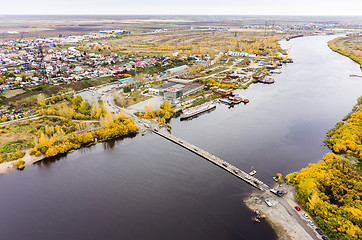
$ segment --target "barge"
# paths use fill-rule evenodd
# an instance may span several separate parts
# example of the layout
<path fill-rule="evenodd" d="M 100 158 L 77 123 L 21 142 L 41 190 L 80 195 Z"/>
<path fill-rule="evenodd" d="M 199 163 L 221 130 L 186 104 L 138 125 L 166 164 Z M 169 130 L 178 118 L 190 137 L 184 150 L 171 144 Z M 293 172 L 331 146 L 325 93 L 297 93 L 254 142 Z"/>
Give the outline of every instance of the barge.
<path fill-rule="evenodd" d="M 214 101 L 209 101 L 211 102 L 207 102 L 195 107 L 189 108 L 182 111 L 181 120 L 186 119 L 190 117 L 196 116 L 197 115 L 203 112 L 207 111 L 211 109 L 216 108 L 216 105 Z"/>

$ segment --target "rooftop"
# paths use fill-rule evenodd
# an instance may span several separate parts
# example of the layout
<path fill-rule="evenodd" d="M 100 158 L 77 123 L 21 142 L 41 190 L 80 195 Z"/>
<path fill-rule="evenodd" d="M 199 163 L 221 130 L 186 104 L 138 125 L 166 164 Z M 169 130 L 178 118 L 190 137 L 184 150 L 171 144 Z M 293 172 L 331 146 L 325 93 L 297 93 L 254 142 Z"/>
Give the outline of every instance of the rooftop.
<path fill-rule="evenodd" d="M 171 78 L 167 80 L 170 82 L 185 84 L 189 84 L 193 82 L 193 80 L 179 79 L 175 78 Z"/>
<path fill-rule="evenodd" d="M 171 87 L 175 85 L 178 85 L 172 82 L 167 82 L 153 87 L 152 88 L 154 89 L 163 90 Z"/>

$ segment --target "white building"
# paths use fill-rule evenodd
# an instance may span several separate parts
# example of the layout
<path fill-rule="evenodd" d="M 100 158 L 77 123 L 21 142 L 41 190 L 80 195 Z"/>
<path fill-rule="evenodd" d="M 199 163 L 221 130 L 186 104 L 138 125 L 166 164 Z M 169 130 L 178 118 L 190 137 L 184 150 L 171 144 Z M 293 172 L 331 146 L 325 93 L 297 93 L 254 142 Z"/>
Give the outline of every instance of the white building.
<path fill-rule="evenodd" d="M 187 65 L 183 65 L 178 67 L 177 67 L 166 70 L 166 73 L 169 74 L 174 74 L 185 70 L 189 67 Z"/>

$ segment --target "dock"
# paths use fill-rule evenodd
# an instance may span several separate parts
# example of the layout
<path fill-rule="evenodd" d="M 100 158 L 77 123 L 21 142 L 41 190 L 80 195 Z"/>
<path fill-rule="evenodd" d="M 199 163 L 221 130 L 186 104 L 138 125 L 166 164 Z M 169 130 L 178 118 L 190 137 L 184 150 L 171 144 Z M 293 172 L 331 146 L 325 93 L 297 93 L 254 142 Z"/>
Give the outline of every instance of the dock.
<path fill-rule="evenodd" d="M 244 181 L 254 187 L 262 191 L 266 191 L 270 190 L 270 187 L 261 181 L 236 167 L 225 161 L 200 148 L 167 132 L 162 131 L 155 129 L 151 130 L 156 134 L 165 138 L 175 143 L 196 154 L 223 169 L 238 178 Z"/>

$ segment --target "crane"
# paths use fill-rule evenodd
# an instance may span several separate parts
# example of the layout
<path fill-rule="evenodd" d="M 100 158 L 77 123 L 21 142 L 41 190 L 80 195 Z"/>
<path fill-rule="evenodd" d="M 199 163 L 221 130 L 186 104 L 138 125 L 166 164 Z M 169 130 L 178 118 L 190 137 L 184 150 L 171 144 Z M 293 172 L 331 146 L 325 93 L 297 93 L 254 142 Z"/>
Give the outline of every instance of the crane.
<path fill-rule="evenodd" d="M 285 58 L 286 59 L 281 62 L 286 63 L 292 63 L 293 62 L 290 58 L 288 61 L 288 57 L 290 52 L 291 47 L 290 47 L 287 54 Z"/>
<path fill-rule="evenodd" d="M 290 51 L 291 47 L 290 47 L 286 56 L 285 60 L 287 61 Z"/>

